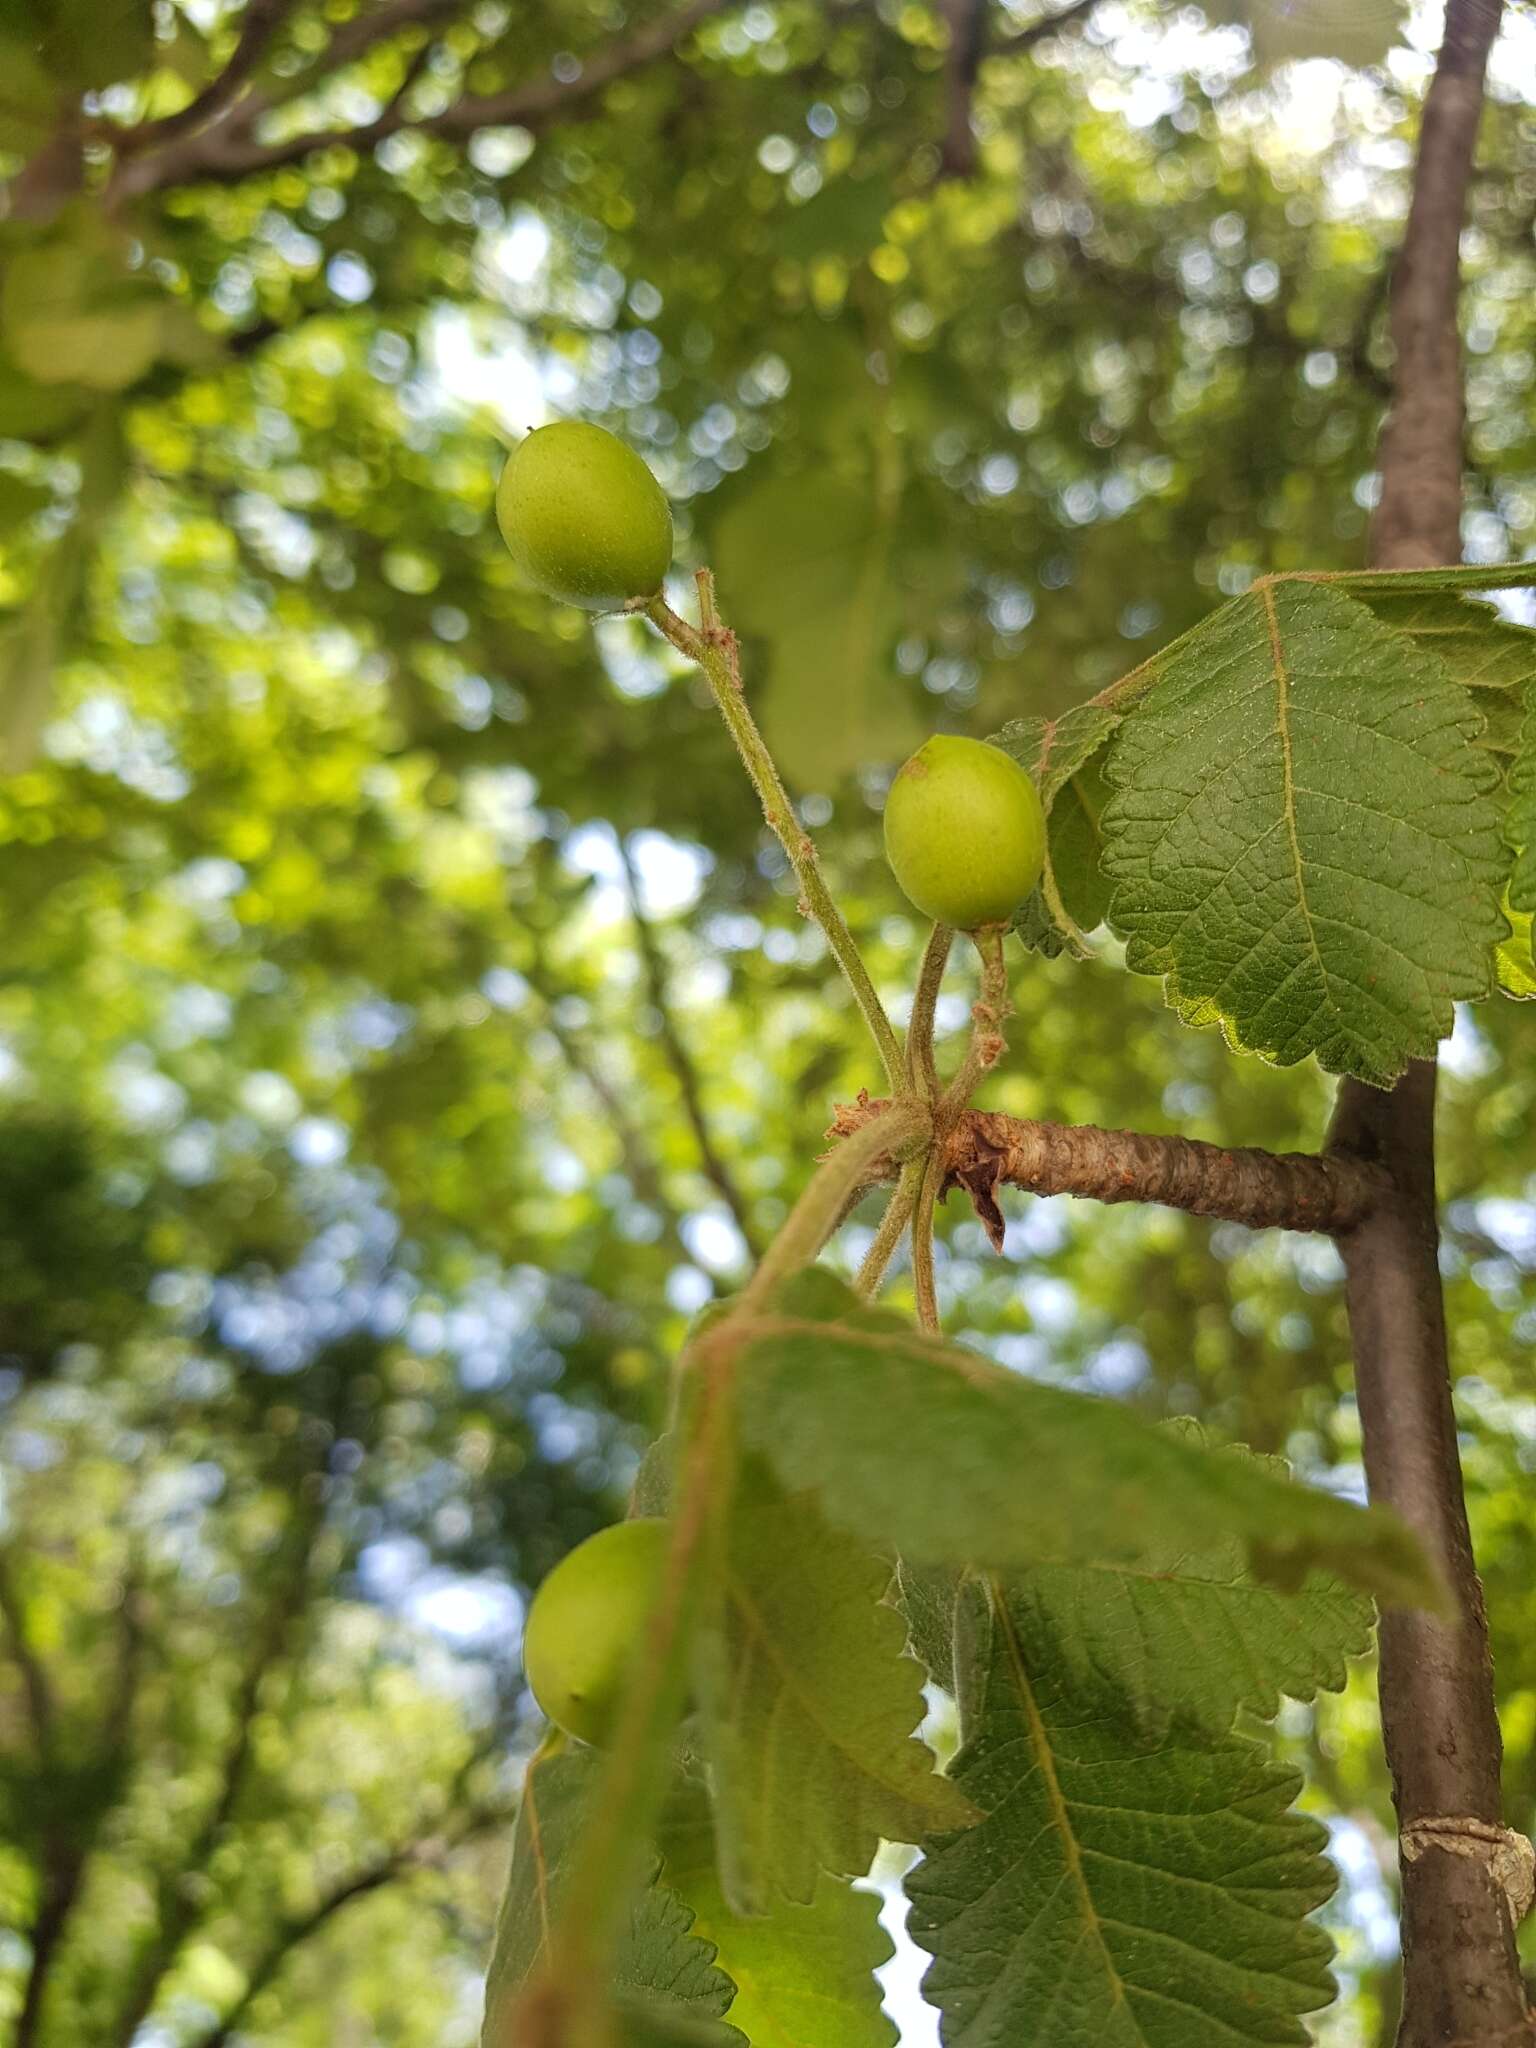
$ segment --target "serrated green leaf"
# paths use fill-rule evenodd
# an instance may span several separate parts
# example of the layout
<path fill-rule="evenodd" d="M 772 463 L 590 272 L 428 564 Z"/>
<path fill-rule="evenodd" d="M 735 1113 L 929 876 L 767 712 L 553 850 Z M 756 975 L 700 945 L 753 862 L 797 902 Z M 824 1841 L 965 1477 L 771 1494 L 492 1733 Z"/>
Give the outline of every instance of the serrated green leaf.
<path fill-rule="evenodd" d="M 510 2034 L 514 1999 L 542 1959 L 559 1912 L 562 1886 L 571 1855 L 601 1776 L 601 1761 L 591 1754 L 570 1753 L 537 1759 L 527 1771 L 513 1842 L 512 1860 L 488 1976 L 482 2048 L 517 2048 Z M 693 1913 L 671 1888 L 654 1881 L 637 1892 L 615 1966 L 614 1992 L 625 2018 L 625 2040 L 698 2044 L 698 2048 L 745 2048 L 743 2035 L 720 2021 L 734 1997 L 734 1985 L 716 1965 L 714 1947 L 693 1932 Z"/>
<path fill-rule="evenodd" d="M 1382 626 L 1367 607 L 1319 583 L 1260 584 L 1182 641 L 1115 735 L 1107 769 L 1116 793 L 1104 816 L 1106 870 L 1115 886 L 1110 915 L 1134 970 L 1165 975 L 1174 1004 L 1215 1009 L 1234 1043 L 1284 1066 L 1314 1054 L 1325 1068 L 1384 1085 L 1452 1028 L 1454 1000 L 1487 993 L 1491 952 L 1501 934 L 1495 764 L 1475 742 L 1480 724 L 1471 696 L 1407 637 Z"/>
<path fill-rule="evenodd" d="M 768 1315 L 747 1326 L 738 1394 L 742 1436 L 771 1462 L 786 1487 L 816 1489 L 824 1513 L 872 1543 L 889 1545 L 914 1562 L 1012 1569 L 1050 1561 L 1128 1559 L 1239 1540 L 1261 1574 L 1293 1582 L 1316 1565 L 1392 1602 L 1432 1602 L 1439 1598 L 1434 1576 L 1412 1536 L 1392 1515 L 1290 1483 L 1177 1439 L 1116 1402 L 1049 1387 L 998 1367 L 969 1349 L 924 1336 L 896 1316 L 865 1308 L 833 1274 L 814 1270 L 789 1283 Z"/>
<path fill-rule="evenodd" d="M 900 1606 L 907 1619 L 910 1648 L 926 1667 L 933 1682 L 947 1689 L 954 1690 L 954 1612 L 959 1582 L 957 1572 L 948 1567 L 920 1567 L 907 1560 L 898 1561 L 896 1588 Z"/>
<path fill-rule="evenodd" d="M 1313 1574 L 1296 1594 L 1286 1594 L 1247 1571 L 1242 1543 L 1234 1538 L 1199 1550 L 1169 1544 L 1136 1560 L 1038 1567 L 1012 1582 L 1009 1599 L 1054 1640 L 1065 1682 L 1082 1691 L 1101 1681 L 1121 1700 L 1126 1716 L 1151 1729 L 1174 1721 L 1224 1735 L 1241 1710 L 1272 1719 L 1282 1695 L 1309 1700 L 1320 1690 L 1341 1690 L 1346 1680 L 1346 1659 L 1369 1649 L 1373 1617 L 1370 1601 L 1329 1575 Z M 1289 1469 L 1281 1459 L 1262 1459 L 1237 1446 L 1210 1452 L 1287 1483 Z M 1199 1430 L 1181 1430 L 1185 1442 L 1203 1443 Z"/>
<path fill-rule="evenodd" d="M 732 1914 L 725 1901 L 716 1866 L 714 1832 L 708 1801 L 699 1786 L 685 1785 L 669 1806 L 659 1838 L 667 1880 L 695 1913 L 694 1932 L 716 1946 L 718 1962 L 738 1988 L 730 2015 L 756 2048 L 892 2048 L 897 2031 L 881 2009 L 881 1991 L 872 1973 L 891 1959 L 892 1945 L 879 1924 L 879 1897 L 823 1874 L 808 1906 L 777 1901 L 768 1914 L 748 1919 Z"/>
<path fill-rule="evenodd" d="M 1488 724 L 1480 743 L 1497 752 L 1513 753 L 1517 749 L 1519 709 L 1524 688 L 1536 677 L 1536 630 L 1513 623 L 1482 601 L 1447 591 L 1380 591 L 1366 595 L 1369 608 L 1388 628 L 1408 634 L 1425 651 L 1439 658 L 1458 682 L 1476 693 L 1475 702 Z"/>
<path fill-rule="evenodd" d="M 1015 915 L 1011 929 L 1026 949 L 1053 960 L 1070 949 L 1071 943 L 1051 915 L 1042 887 L 1037 885 Z"/>
<path fill-rule="evenodd" d="M 1497 977 L 1501 991 L 1518 1001 L 1536 998 L 1536 959 L 1532 953 L 1533 920 L 1530 914 L 1509 910 L 1506 904 L 1506 912 L 1511 928 L 1509 937 L 1500 944 L 1495 955 Z"/>
<path fill-rule="evenodd" d="M 786 1497 L 763 1468 L 749 1462 L 741 1473 L 730 1510 L 722 1607 L 701 1631 L 698 1683 L 700 1742 L 711 1765 L 722 1871 L 727 1895 L 738 1912 L 760 1912 L 779 1896 L 804 1903 L 814 1896 L 820 1872 L 862 1876 L 883 1839 L 914 1841 L 930 1828 L 964 1825 L 970 1811 L 913 1732 L 925 1714 L 922 1667 L 907 1655 L 902 1617 L 884 1601 L 891 1567 L 847 1534 L 828 1525 L 811 1499 Z"/>
<path fill-rule="evenodd" d="M 1508 885 L 1508 903 L 1512 910 L 1528 914 L 1536 910 L 1536 684 L 1531 684 L 1523 694 L 1524 715 L 1518 750 L 1509 773 L 1508 786 L 1510 799 L 1504 823 L 1505 840 L 1517 855 Z"/>
<path fill-rule="evenodd" d="M 1103 841 L 1102 815 L 1111 794 L 1104 778 L 1104 756 L 1097 755 L 1089 759 L 1060 792 L 1052 811 L 1050 863 L 1060 900 L 1080 930 L 1091 933 L 1107 916 L 1111 890 L 1102 866 Z"/>
<path fill-rule="evenodd" d="M 1325 2006 L 1333 1994 L 1327 1935 L 1306 1920 L 1334 1889 L 1320 1824 L 1287 1810 L 1301 1779 L 1270 1764 L 1255 1743 L 1141 1732 L 1121 1716 L 1111 1687 L 1062 1670 L 1059 1642 L 1034 1610 L 1016 1608 L 995 1586 L 976 1620 L 989 1652 L 956 1773 L 986 1817 L 974 1831 L 929 1845 L 924 1862 L 908 1880 L 913 1938 L 936 1958 L 924 1980 L 925 1995 L 942 2009 L 945 2048 L 1230 2048 L 1306 2041 L 1299 2016 Z"/>
<path fill-rule="evenodd" d="M 1494 755 L 1513 756 L 1519 749 L 1522 714 L 1520 691 L 1478 687 L 1474 689 L 1474 700 L 1485 722 L 1478 743 Z"/>
<path fill-rule="evenodd" d="M 1049 810 L 1060 793 L 1102 748 L 1119 722 L 1120 713 L 1095 701 L 1073 707 L 1056 719 L 1030 719 L 1011 721 L 990 737 L 990 741 L 1018 761 L 1035 779 L 1044 806 Z"/>
<path fill-rule="evenodd" d="M 1035 719 L 1012 721 L 991 740 L 1023 765 L 1036 781 L 1048 819 L 1045 872 L 1041 883 L 1015 919 L 1014 928 L 1026 945 L 1053 957 L 1102 923 L 1108 908 L 1109 886 L 1102 869 L 1102 814 L 1109 793 L 1103 782 L 1102 753 L 1121 714 L 1092 701 L 1051 720 Z"/>
<path fill-rule="evenodd" d="M 1470 688 L 1501 691 L 1521 689 L 1536 676 L 1536 630 L 1509 621 L 1488 604 L 1453 591 L 1377 589 L 1361 594 L 1376 617 L 1392 630 L 1409 634 L 1426 651 L 1437 655 L 1457 681 Z"/>
<path fill-rule="evenodd" d="M 673 2007 L 658 2006 L 647 2000 L 626 2000 L 619 2007 L 620 2038 L 624 2048 L 747 2048 L 747 2037 L 726 2022 L 698 2019 Z"/>
<path fill-rule="evenodd" d="M 1378 595 L 1419 591 L 1486 591 L 1536 587 L 1536 559 L 1504 564 L 1460 564 L 1409 570 L 1358 570 L 1311 573 L 1294 579 L 1327 586 L 1372 603 Z"/>

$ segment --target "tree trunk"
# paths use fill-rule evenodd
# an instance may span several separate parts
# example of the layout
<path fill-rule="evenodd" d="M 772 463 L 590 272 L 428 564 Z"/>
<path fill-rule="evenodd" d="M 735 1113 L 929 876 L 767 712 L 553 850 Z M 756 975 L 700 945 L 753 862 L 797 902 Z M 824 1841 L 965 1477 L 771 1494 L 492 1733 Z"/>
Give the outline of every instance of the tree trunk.
<path fill-rule="evenodd" d="M 1518 1910 L 1503 1874 L 1511 1843 L 1502 1836 L 1501 1751 L 1484 1605 L 1473 1557 L 1456 1439 L 1438 1251 L 1434 1161 L 1435 1063 L 1419 1062 L 1388 1092 L 1347 1080 L 1340 1088 L 1329 1149 L 1387 1169 L 1393 1191 L 1364 1224 L 1341 1241 L 1369 1489 L 1413 1527 L 1442 1570 L 1455 1604 L 1445 1619 L 1405 1609 L 1384 1613 L 1379 1634 L 1382 1731 L 1402 1836 L 1403 2001 L 1397 2048 L 1525 2048 L 1536 2039 L 1513 1939 Z M 1442 49 L 1423 115 L 1410 215 L 1393 282 L 1394 399 L 1380 445 L 1381 498 L 1372 533 L 1372 562 L 1380 568 L 1408 568 L 1453 562 L 1460 557 L 1464 414 L 1457 313 L 1460 238 L 1489 52 L 1503 0 L 1450 0 Z"/>

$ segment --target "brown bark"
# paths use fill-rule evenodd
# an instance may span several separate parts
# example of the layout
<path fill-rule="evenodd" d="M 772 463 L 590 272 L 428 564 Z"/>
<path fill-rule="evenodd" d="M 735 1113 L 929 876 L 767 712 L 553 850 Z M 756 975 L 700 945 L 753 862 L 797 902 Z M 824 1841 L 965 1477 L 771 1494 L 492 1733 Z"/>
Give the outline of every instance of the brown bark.
<path fill-rule="evenodd" d="M 1455 1617 L 1444 1621 L 1413 1610 L 1386 1612 L 1379 1632 L 1382 1730 L 1401 1829 L 1414 1847 L 1402 1862 L 1403 2001 L 1397 2048 L 1509 2048 L 1536 2040 L 1514 1944 L 1515 1906 L 1495 1873 L 1491 1851 L 1501 1820 L 1501 1748 L 1485 1613 L 1471 1546 L 1455 1430 L 1438 1248 L 1434 1161 L 1435 1064 L 1426 1060 L 1385 1093 L 1349 1080 L 1341 1086 L 1330 1141 L 1332 1156 L 1385 1169 L 1391 1193 L 1341 1242 L 1368 1482 L 1373 1499 L 1394 1506 L 1437 1561 L 1454 1594 Z M 1423 115 L 1410 215 L 1393 282 L 1394 400 L 1380 446 L 1381 498 L 1371 537 L 1373 566 L 1404 569 L 1456 561 L 1460 554 L 1464 415 L 1457 316 L 1459 246 L 1488 56 L 1502 0 L 1450 0 L 1442 49 Z M 1480 1823 L 1490 1834 L 1464 1829 L 1456 1852 L 1414 1826 L 1429 1820 Z"/>
<path fill-rule="evenodd" d="M 1335 1235 L 1357 1228 L 1389 1188 L 1385 1173 L 1370 1161 L 1219 1146 L 1181 1137 L 1051 1123 L 968 1109 L 947 1137 L 943 1191 L 958 1187 L 970 1194 L 996 1248 L 1002 1243 L 1003 1221 L 996 1204 L 996 1189 L 1011 1185 L 1039 1195 L 1065 1193 L 1106 1202 L 1150 1202 L 1259 1229 L 1273 1227 Z M 890 1106 L 887 1101 L 862 1095 L 857 1103 L 839 1106 L 829 1135 L 845 1137 Z"/>

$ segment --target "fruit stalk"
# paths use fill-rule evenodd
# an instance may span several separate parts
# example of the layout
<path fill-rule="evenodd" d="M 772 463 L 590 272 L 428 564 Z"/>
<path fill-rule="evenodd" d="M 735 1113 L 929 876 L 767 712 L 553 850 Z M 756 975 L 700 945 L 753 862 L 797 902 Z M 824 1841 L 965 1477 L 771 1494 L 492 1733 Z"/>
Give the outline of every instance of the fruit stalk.
<path fill-rule="evenodd" d="M 980 994 L 972 1012 L 973 1026 L 964 1061 L 943 1094 L 935 1115 L 940 1137 L 945 1139 L 958 1121 L 985 1072 L 994 1065 L 1004 1049 L 1002 1026 L 1009 1010 L 1003 927 L 982 927 L 972 935 L 982 963 Z"/>
<path fill-rule="evenodd" d="M 931 1145 L 925 1161 L 913 1220 L 912 1265 L 917 1321 L 926 1335 L 938 1336 L 942 1334 L 938 1307 L 934 1263 L 934 1224 L 937 1201 L 945 1176 L 945 1148 L 936 1139 Z"/>
<path fill-rule="evenodd" d="M 847 925 L 821 875 L 815 844 L 797 817 L 776 766 L 745 700 L 735 635 L 717 620 L 710 573 L 699 571 L 702 629 L 695 629 L 673 611 L 661 594 L 651 599 L 642 609 L 668 641 L 703 672 L 760 800 L 766 822 L 777 836 L 800 886 L 802 907 L 820 926 L 873 1036 L 893 1093 L 902 1091 L 905 1065 L 895 1032 Z"/>
<path fill-rule="evenodd" d="M 913 1213 L 924 1175 L 924 1161 L 919 1158 L 907 1161 L 901 1169 L 897 1184 L 885 1211 L 875 1237 L 861 1265 L 855 1281 L 856 1291 L 866 1299 L 872 1298 L 878 1289 L 891 1259 Z"/>
<path fill-rule="evenodd" d="M 1001 1027 L 1008 1008 L 1003 926 L 985 926 L 971 934 L 982 962 L 981 991 L 973 1010 L 973 1027 L 965 1058 L 935 1107 L 933 1129 L 913 1217 L 913 1272 L 918 1320 L 926 1334 L 941 1335 L 933 1257 L 933 1232 L 936 1207 L 949 1173 L 949 1138 L 966 1111 L 973 1090 L 1004 1048 Z"/>
<path fill-rule="evenodd" d="M 936 922 L 927 942 L 920 969 L 907 1036 L 906 1060 L 907 1082 L 911 1091 L 936 1101 L 940 1092 L 934 1056 L 934 1022 L 936 1005 L 954 938 L 953 928 Z"/>

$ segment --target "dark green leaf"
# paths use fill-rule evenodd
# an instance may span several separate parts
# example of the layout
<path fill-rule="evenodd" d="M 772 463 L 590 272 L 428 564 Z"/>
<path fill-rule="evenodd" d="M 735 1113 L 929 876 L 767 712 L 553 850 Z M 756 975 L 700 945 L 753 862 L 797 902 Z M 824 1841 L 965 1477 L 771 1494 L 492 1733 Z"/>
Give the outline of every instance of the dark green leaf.
<path fill-rule="evenodd" d="M 1111 1684 L 1062 1665 L 1059 1641 L 1034 1608 L 1017 1608 L 995 1588 L 971 1595 L 987 1651 L 984 1678 L 971 1704 L 956 1776 L 987 1816 L 975 1830 L 932 1844 L 908 1883 L 913 1937 L 935 1957 L 923 1990 L 942 2009 L 945 2048 L 1232 2048 L 1306 2041 L 1301 2016 L 1330 2002 L 1329 1938 L 1306 1920 L 1334 1889 L 1320 1824 L 1287 1811 L 1301 1779 L 1273 1767 L 1249 1741 L 1139 1732 L 1122 1716 Z"/>
<path fill-rule="evenodd" d="M 1524 715 L 1518 751 L 1509 775 L 1510 802 L 1505 821 L 1505 837 L 1517 855 L 1509 886 L 1509 904 L 1513 911 L 1528 914 L 1536 910 L 1536 684 L 1530 685 L 1524 693 Z"/>
<path fill-rule="evenodd" d="M 1441 660 L 1456 680 L 1475 692 L 1477 706 L 1488 723 L 1482 743 L 1495 751 L 1513 753 L 1518 743 L 1517 724 L 1522 691 L 1536 675 L 1536 631 L 1507 620 L 1487 603 L 1448 591 L 1377 592 L 1366 594 L 1370 609 L 1386 626 L 1409 635 L 1414 643 Z"/>
<path fill-rule="evenodd" d="M 1170 999 L 1188 1016 L 1218 1015 L 1233 1042 L 1284 1066 L 1314 1053 L 1324 1066 L 1384 1085 L 1452 1028 L 1454 1000 L 1487 993 L 1492 949 L 1502 930 L 1497 901 L 1503 864 L 1491 791 L 1497 771 L 1475 741 L 1480 725 L 1472 699 L 1433 657 L 1379 623 L 1367 608 L 1318 583 L 1261 584 L 1181 642 L 1117 733 L 1108 764 L 1116 795 L 1103 817 L 1114 926 L 1126 937 L 1131 968 L 1167 976 Z"/>
<path fill-rule="evenodd" d="M 1010 1601 L 1053 1639 L 1064 1682 L 1079 1692 L 1102 1680 L 1119 1699 L 1127 1716 L 1153 1729 L 1174 1720 L 1225 1735 L 1240 1710 L 1272 1718 L 1282 1695 L 1302 1698 L 1344 1686 L 1347 1658 L 1369 1650 L 1373 1617 L 1369 1601 L 1333 1577 L 1314 1573 L 1295 1595 L 1282 1592 L 1246 1569 L 1243 1543 L 1235 1538 L 1200 1550 L 1174 1543 L 1136 1560 L 1041 1566 L 1011 1582 Z M 1232 1460 L 1286 1482 L 1285 1463 L 1232 1447 L 1212 1451 L 1216 1461 Z M 1194 1446 L 1202 1441 L 1198 1430 L 1179 1432 Z"/>
<path fill-rule="evenodd" d="M 1104 922 L 1110 891 L 1101 863 L 1103 844 L 1101 818 L 1109 793 L 1103 781 L 1103 749 L 1119 721 L 1119 713 L 1096 703 L 1087 703 L 1053 720 L 1014 720 L 991 739 L 1021 763 L 1036 780 L 1048 818 L 1046 869 L 1041 884 L 1015 920 L 1015 929 L 1026 945 L 1053 956 Z"/>

